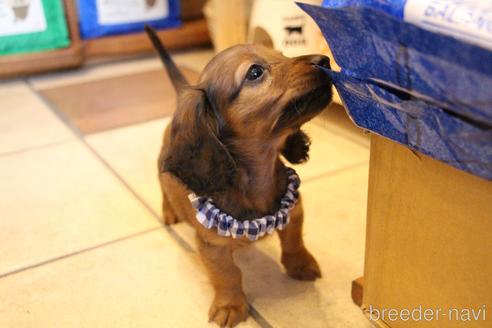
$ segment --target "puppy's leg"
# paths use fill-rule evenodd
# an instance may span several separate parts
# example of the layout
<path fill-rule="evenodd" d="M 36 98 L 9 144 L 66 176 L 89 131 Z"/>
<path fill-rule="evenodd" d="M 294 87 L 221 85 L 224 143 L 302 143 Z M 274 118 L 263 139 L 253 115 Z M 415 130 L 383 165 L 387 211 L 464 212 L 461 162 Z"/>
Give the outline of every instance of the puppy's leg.
<path fill-rule="evenodd" d="M 171 185 L 170 184 L 166 179 L 165 174 L 161 174 L 159 178 L 161 187 L 162 201 L 162 213 L 163 217 L 162 219 L 164 223 L 164 224 L 169 225 L 174 224 L 180 221 L 178 217 L 172 207 L 168 198 L 168 195 L 166 194 L 166 190 L 173 190 Z"/>
<path fill-rule="evenodd" d="M 210 279 L 215 291 L 215 296 L 209 311 L 209 321 L 212 321 L 222 327 L 233 327 L 247 318 L 248 312 L 248 305 L 242 287 L 241 273 L 238 267 L 234 264 L 231 247 L 223 246 L 217 246 L 207 243 L 197 236 L 199 252 L 207 270 Z"/>
<path fill-rule="evenodd" d="M 295 207 L 292 211 L 290 221 L 284 230 L 278 231 L 281 243 L 282 252 L 281 261 L 286 269 L 288 275 L 293 278 L 299 280 L 314 280 L 322 276 L 319 266 L 314 258 L 304 246 L 302 235 L 303 213 L 301 198 L 299 200 Z"/>
<path fill-rule="evenodd" d="M 177 216 L 171 206 L 166 194 L 163 191 L 162 195 L 163 199 L 162 204 L 162 208 L 163 220 L 164 224 L 169 225 L 174 224 L 179 222 L 179 220 Z"/>

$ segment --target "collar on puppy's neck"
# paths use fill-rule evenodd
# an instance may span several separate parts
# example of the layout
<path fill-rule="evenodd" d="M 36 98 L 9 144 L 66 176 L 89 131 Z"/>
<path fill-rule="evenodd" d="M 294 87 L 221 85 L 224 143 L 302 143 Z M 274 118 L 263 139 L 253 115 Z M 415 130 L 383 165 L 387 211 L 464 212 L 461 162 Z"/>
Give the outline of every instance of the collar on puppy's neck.
<path fill-rule="evenodd" d="M 291 168 L 287 168 L 288 183 L 286 192 L 280 202 L 279 210 L 274 214 L 250 220 L 241 221 L 236 219 L 217 208 L 210 197 L 200 197 L 191 192 L 188 196 L 189 200 L 196 211 L 196 218 L 205 228 L 210 229 L 216 227 L 218 235 L 227 237 L 238 238 L 245 237 L 252 241 L 254 241 L 265 235 L 266 233 L 271 234 L 276 229 L 282 230 L 289 222 L 290 218 L 290 212 L 299 198 L 299 194 L 298 189 L 300 185 L 300 180 L 296 172 Z"/>

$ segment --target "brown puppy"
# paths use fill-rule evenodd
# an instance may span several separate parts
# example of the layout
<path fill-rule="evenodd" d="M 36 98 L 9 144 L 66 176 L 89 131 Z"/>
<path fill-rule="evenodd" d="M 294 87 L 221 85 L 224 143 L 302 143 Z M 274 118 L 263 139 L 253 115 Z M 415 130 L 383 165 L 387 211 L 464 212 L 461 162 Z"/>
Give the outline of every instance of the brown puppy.
<path fill-rule="evenodd" d="M 159 159 L 159 176 L 162 190 L 164 222 L 169 225 L 183 220 L 195 227 L 199 251 L 216 293 L 209 312 L 209 319 L 222 326 L 233 326 L 247 318 L 248 307 L 241 281 L 241 272 L 233 262 L 232 251 L 251 242 L 245 238 L 237 239 L 218 236 L 216 229 L 206 229 L 195 218 L 196 214 L 187 196 L 191 191 L 198 195 L 212 197 L 217 207 L 239 220 L 250 220 L 278 211 L 279 202 L 286 190 L 287 181 L 286 168 L 280 156 L 292 163 L 300 163 L 308 160 L 309 139 L 299 128 L 323 110 L 331 100 L 331 82 L 318 66 L 329 67 L 329 59 L 323 56 L 305 56 L 294 58 L 287 58 L 275 51 L 263 47 L 251 45 L 239 45 L 228 49 L 215 56 L 203 71 L 198 84 L 194 86 L 188 85 L 153 32 L 148 28 L 149 34 L 160 54 L 178 92 L 178 105 L 171 124 L 167 127 Z M 282 250 L 281 261 L 288 275 L 298 280 L 313 280 L 321 276 L 317 262 L 304 246 L 302 235 L 303 211 L 300 199 L 292 210 L 290 222 L 279 234 Z"/>

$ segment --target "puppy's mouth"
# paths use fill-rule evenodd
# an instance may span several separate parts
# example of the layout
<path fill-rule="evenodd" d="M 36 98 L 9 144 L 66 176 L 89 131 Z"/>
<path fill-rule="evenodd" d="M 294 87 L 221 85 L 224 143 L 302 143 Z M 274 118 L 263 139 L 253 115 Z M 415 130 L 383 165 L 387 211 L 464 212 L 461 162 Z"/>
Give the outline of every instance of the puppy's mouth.
<path fill-rule="evenodd" d="M 278 131 L 284 128 L 302 125 L 313 118 L 323 110 L 332 100 L 331 81 L 327 81 L 304 94 L 293 99 L 287 103 L 283 110 L 274 130 Z"/>

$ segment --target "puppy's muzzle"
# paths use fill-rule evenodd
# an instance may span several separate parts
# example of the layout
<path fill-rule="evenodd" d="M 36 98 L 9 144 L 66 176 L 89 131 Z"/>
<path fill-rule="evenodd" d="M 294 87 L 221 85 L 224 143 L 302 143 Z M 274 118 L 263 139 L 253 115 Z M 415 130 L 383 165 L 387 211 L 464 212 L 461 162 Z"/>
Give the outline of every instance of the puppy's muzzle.
<path fill-rule="evenodd" d="M 329 57 L 322 55 L 312 55 L 314 56 L 310 56 L 309 60 L 313 65 L 318 66 L 329 69 L 331 69 Z"/>

